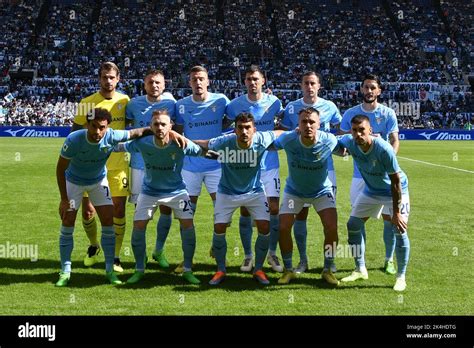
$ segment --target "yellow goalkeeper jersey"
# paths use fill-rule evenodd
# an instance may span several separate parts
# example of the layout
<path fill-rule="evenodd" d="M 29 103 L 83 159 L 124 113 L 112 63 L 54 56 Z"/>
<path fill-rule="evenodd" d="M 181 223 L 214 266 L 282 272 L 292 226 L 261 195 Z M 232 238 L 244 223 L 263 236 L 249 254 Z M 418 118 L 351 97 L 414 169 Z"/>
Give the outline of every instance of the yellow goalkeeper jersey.
<path fill-rule="evenodd" d="M 81 100 L 78 107 L 74 120 L 75 124 L 84 125 L 86 122 L 86 116 L 89 111 L 94 108 L 102 108 L 108 110 L 112 116 L 112 121 L 108 126 L 112 128 L 121 130 L 125 129 L 125 112 L 126 106 L 130 98 L 126 95 L 116 91 L 111 99 L 106 99 L 98 92 L 95 93 Z M 107 162 L 107 170 L 121 170 L 128 167 L 127 156 L 123 153 L 112 153 Z"/>

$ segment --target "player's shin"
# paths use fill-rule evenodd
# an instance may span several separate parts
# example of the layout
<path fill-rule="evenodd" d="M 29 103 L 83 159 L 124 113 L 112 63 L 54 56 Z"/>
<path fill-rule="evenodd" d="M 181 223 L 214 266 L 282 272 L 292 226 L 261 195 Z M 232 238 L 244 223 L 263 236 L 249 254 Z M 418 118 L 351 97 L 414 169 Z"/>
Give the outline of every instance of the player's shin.
<path fill-rule="evenodd" d="M 156 239 L 155 252 L 160 252 L 164 249 L 164 245 L 166 241 L 167 237 L 169 233 L 172 221 L 172 217 L 171 214 L 168 215 L 161 213 L 157 224 L 157 235 Z"/>
<path fill-rule="evenodd" d="M 252 250 L 252 224 L 251 217 L 249 216 L 240 216 L 239 223 L 239 228 L 240 236 L 245 255 L 246 257 L 250 257 L 253 255 Z"/>
<path fill-rule="evenodd" d="M 396 239 L 396 245 L 395 250 L 397 261 L 398 271 L 397 276 L 404 276 L 405 274 L 409 259 L 410 249 L 410 243 L 407 232 L 401 234 L 397 231 L 395 226 L 393 226 L 395 231 Z"/>
<path fill-rule="evenodd" d="M 269 254 L 271 255 L 275 255 L 276 253 L 276 249 L 278 244 L 279 238 L 279 215 L 270 215 L 270 235 L 269 250 Z"/>
<path fill-rule="evenodd" d="M 337 249 L 337 239 L 328 237 L 329 233 L 329 232 L 325 231 L 326 239 L 325 237 L 324 250 L 324 269 L 322 270 L 331 270 L 334 264 L 334 260 L 336 255 Z"/>
<path fill-rule="evenodd" d="M 384 239 L 385 249 L 385 260 L 387 261 L 391 261 L 393 260 L 393 256 L 395 249 L 396 239 L 392 223 L 389 221 L 384 220 L 383 241 Z"/>
<path fill-rule="evenodd" d="M 212 246 L 216 260 L 218 269 L 218 271 L 226 272 L 225 261 L 226 257 L 227 247 L 226 237 L 225 233 L 218 234 L 214 231 L 213 237 Z"/>
<path fill-rule="evenodd" d="M 270 239 L 270 234 L 271 233 L 263 234 L 259 232 L 255 243 L 255 271 L 260 270 L 263 268 L 263 264 L 268 251 Z"/>
<path fill-rule="evenodd" d="M 120 253 L 125 233 L 126 223 L 126 219 L 125 217 L 121 218 L 117 218 L 115 217 L 113 218 L 115 233 L 115 257 L 118 258 L 120 257 Z"/>
<path fill-rule="evenodd" d="M 68 227 L 61 225 L 59 243 L 60 251 L 61 267 L 61 271 L 65 273 L 71 273 L 71 256 L 74 244 L 73 237 L 74 227 Z"/>
<path fill-rule="evenodd" d="M 300 262 L 307 262 L 306 244 L 307 238 L 307 225 L 306 220 L 296 220 L 295 219 L 293 231 L 294 229 L 294 235 L 300 257 Z"/>
<path fill-rule="evenodd" d="M 355 260 L 356 270 L 365 269 L 365 261 L 364 257 L 365 253 L 365 243 L 363 243 L 362 229 L 364 226 L 364 221 L 358 217 L 350 216 L 349 220 L 347 224 L 348 234 L 348 242 L 350 245 L 352 254 Z"/>
<path fill-rule="evenodd" d="M 144 272 L 145 268 L 146 241 L 146 230 L 139 229 L 134 226 L 132 233 L 131 242 L 134 255 L 136 262 L 135 270 L 140 272 Z"/>
<path fill-rule="evenodd" d="M 102 248 L 104 252 L 106 271 L 108 273 L 113 271 L 114 254 L 115 242 L 115 234 L 113 226 L 102 226 L 101 241 Z"/>
<path fill-rule="evenodd" d="M 196 238 L 195 229 L 193 225 L 192 227 L 184 229 L 181 227 L 180 231 L 182 243 L 182 247 L 184 258 L 184 272 L 191 271 L 193 258 L 195 252 L 196 242 Z"/>
<path fill-rule="evenodd" d="M 96 219 L 94 214 L 91 219 L 87 220 L 87 219 L 82 218 L 82 224 L 90 243 L 90 245 L 94 246 L 98 246 L 99 244 L 97 237 L 97 224 Z"/>

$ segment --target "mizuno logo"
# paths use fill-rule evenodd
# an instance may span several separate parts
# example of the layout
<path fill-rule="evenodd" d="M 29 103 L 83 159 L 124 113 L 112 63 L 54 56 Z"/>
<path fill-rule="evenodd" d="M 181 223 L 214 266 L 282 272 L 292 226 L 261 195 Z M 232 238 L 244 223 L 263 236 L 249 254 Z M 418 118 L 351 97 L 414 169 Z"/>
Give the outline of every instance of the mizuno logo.
<path fill-rule="evenodd" d="M 24 130 L 26 128 L 24 128 L 14 131 L 11 129 L 4 130 L 6 131 L 4 132 L 11 134 L 11 136 L 16 137 L 18 132 L 20 132 Z"/>
<path fill-rule="evenodd" d="M 433 135 L 438 133 L 438 131 L 434 132 L 429 134 L 425 132 L 421 133 L 419 134 L 424 137 L 428 140 L 430 140 Z"/>

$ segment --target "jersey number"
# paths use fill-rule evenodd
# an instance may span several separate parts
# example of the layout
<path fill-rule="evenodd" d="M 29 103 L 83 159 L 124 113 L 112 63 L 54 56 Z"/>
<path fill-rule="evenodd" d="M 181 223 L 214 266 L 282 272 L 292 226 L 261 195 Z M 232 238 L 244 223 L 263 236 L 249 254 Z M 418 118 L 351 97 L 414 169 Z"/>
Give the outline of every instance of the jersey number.
<path fill-rule="evenodd" d="M 401 205 L 400 214 L 404 215 L 408 215 L 410 211 L 409 203 L 404 203 Z"/>

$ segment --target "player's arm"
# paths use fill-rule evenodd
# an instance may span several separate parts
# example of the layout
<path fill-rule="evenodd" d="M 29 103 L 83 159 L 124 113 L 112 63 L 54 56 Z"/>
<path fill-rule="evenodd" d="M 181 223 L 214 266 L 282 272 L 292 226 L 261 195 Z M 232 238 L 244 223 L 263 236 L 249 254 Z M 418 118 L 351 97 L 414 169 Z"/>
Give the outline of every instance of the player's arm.
<path fill-rule="evenodd" d="M 209 140 L 193 140 L 193 142 L 199 146 L 204 150 L 208 150 L 209 149 L 208 144 L 209 146 Z"/>
<path fill-rule="evenodd" d="M 129 130 L 129 140 L 136 139 L 134 138 L 139 138 L 144 136 L 153 135 L 153 133 L 150 127 L 144 127 L 142 128 L 137 128 Z"/>
<path fill-rule="evenodd" d="M 184 125 L 175 124 L 173 127 L 173 130 L 178 133 L 182 135 L 184 131 Z"/>
<path fill-rule="evenodd" d="M 389 134 L 389 142 L 391 145 L 396 155 L 398 153 L 399 149 L 399 139 L 398 132 L 393 132 Z"/>
<path fill-rule="evenodd" d="M 222 126 L 222 131 L 224 131 L 230 128 L 234 128 L 233 126 L 234 122 L 235 121 L 230 119 L 225 115 L 223 119 Z"/>
<path fill-rule="evenodd" d="M 400 212 L 401 207 L 402 203 L 402 190 L 400 178 L 399 173 L 392 174 L 388 174 L 391 181 L 391 189 L 393 205 L 393 213 L 391 223 L 395 225 L 400 233 L 404 233 L 407 229 L 407 224 L 403 218 Z"/>
<path fill-rule="evenodd" d="M 60 194 L 60 199 L 59 212 L 61 219 L 64 219 L 68 209 L 70 209 L 70 203 L 68 199 L 67 193 L 66 184 L 65 172 L 69 165 L 70 160 L 60 156 L 57 163 L 56 172 L 57 182 Z"/>

